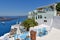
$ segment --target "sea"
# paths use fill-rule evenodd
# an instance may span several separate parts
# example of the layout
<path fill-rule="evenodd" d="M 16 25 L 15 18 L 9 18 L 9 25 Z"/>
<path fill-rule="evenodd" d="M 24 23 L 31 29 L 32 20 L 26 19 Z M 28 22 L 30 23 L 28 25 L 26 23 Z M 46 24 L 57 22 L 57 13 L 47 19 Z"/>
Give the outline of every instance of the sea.
<path fill-rule="evenodd" d="M 13 25 L 15 25 L 18 21 L 18 23 L 21 22 L 22 22 L 27 19 L 27 16 L 20 16 L 19 17 L 19 18 L 16 17 L 18 17 L 18 16 L 4 16 L 4 17 L 9 18 L 7 17 L 12 18 L 17 18 L 12 20 L 6 21 L 0 21 L 0 36 L 2 36 L 7 33 L 10 32 L 12 24 Z M 2 16 L 1 15 L 1 17 L 2 17 Z"/>

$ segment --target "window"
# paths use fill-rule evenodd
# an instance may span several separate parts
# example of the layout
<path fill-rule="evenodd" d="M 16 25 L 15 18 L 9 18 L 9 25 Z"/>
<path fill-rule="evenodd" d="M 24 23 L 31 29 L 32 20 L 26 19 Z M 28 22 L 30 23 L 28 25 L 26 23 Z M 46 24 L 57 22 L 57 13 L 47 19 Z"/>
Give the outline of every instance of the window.
<path fill-rule="evenodd" d="M 36 18 L 37 20 L 37 15 Z"/>
<path fill-rule="evenodd" d="M 42 15 L 38 15 L 38 19 L 41 19 L 42 17 Z"/>
<path fill-rule="evenodd" d="M 45 19 L 47 18 L 45 17 L 44 17 Z"/>
<path fill-rule="evenodd" d="M 44 22 L 47 22 L 47 20 L 44 20 Z"/>
<path fill-rule="evenodd" d="M 38 15 L 38 19 L 42 18 L 42 15 Z"/>
<path fill-rule="evenodd" d="M 39 16 L 38 14 L 38 18 L 39 20 Z"/>
<path fill-rule="evenodd" d="M 42 15 L 40 15 L 40 18 L 42 18 Z"/>

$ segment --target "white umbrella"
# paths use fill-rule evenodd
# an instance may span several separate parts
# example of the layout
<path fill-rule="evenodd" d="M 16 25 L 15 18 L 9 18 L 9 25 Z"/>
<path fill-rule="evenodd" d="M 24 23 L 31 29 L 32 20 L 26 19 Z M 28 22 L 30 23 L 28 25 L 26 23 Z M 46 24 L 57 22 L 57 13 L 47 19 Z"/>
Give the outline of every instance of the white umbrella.
<path fill-rule="evenodd" d="M 19 28 L 21 26 L 17 26 L 18 27 L 17 30 L 16 34 L 17 32 L 17 34 L 21 34 L 21 32 Z"/>

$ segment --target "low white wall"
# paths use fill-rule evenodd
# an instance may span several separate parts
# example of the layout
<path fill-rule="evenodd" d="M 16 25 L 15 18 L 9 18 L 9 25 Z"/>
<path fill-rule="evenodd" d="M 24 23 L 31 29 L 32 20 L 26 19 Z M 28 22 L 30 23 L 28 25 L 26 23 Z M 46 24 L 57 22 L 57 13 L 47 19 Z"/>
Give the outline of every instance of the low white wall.
<path fill-rule="evenodd" d="M 4 35 L 0 37 L 0 40 L 9 40 L 9 35 L 8 37 L 9 33 L 8 33 L 4 34 Z"/>

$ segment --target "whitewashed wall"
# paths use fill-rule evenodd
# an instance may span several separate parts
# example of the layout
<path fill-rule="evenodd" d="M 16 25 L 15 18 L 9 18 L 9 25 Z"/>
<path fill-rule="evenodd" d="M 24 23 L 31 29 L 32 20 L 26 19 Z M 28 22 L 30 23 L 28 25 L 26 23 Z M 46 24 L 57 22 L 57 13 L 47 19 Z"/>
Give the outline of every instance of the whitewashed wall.
<path fill-rule="evenodd" d="M 37 15 L 35 16 L 35 20 L 37 21 L 39 25 L 42 24 L 46 24 L 50 26 L 52 19 L 53 21 L 54 12 L 52 11 L 45 13 L 37 13 L 39 14 Z M 39 15 L 42 15 L 42 18 L 40 19 L 38 19 L 38 16 Z M 44 20 L 47 20 L 47 22 L 44 22 Z M 44 18 L 45 16 L 46 18 L 47 19 Z M 36 17 L 37 16 L 37 20 Z"/>

